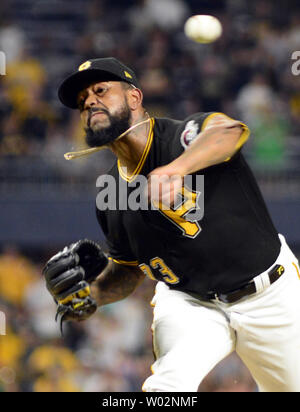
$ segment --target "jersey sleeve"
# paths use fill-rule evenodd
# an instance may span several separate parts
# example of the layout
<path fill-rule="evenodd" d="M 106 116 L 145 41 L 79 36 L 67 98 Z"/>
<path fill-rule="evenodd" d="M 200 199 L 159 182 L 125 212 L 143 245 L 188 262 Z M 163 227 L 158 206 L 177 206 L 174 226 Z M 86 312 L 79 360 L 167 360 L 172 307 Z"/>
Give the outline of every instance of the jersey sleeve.
<path fill-rule="evenodd" d="M 128 237 L 123 226 L 120 222 L 120 217 L 117 211 L 110 211 L 109 215 L 102 211 L 99 211 L 96 207 L 96 213 L 98 222 L 106 238 L 106 242 L 108 247 L 108 251 L 109 259 L 114 261 L 116 263 L 129 266 L 138 266 L 138 261 L 134 255 L 130 247 Z"/>
<path fill-rule="evenodd" d="M 175 157 L 177 157 L 185 150 L 191 145 L 198 135 L 200 133 L 205 130 L 210 120 L 216 116 L 221 115 L 226 117 L 231 120 L 234 120 L 230 118 L 230 117 L 223 113 L 217 112 L 210 112 L 206 113 L 197 113 L 190 116 L 182 122 L 182 124 L 178 127 L 177 132 L 175 138 L 173 142 L 172 155 Z M 242 147 L 246 142 L 249 138 L 250 132 L 249 128 L 244 123 L 240 122 L 243 131 L 237 144 L 235 149 L 235 153 L 239 152 Z M 224 161 L 228 161 L 231 159 L 229 158 Z"/>

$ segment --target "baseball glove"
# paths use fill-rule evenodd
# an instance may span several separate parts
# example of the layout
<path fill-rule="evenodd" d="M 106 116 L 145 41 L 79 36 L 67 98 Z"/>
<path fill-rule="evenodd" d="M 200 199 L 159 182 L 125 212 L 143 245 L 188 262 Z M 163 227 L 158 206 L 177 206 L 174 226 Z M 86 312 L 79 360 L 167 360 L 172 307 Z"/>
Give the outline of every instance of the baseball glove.
<path fill-rule="evenodd" d="M 46 264 L 43 270 L 43 274 L 45 277 L 47 288 L 53 297 L 58 306 L 57 309 L 56 319 L 60 318 L 61 326 L 63 321 L 68 320 L 82 321 L 88 318 L 96 311 L 97 307 L 96 301 L 90 295 L 90 285 L 103 270 L 109 261 L 99 245 L 89 239 L 84 239 L 70 245 L 65 248 L 50 259 Z"/>

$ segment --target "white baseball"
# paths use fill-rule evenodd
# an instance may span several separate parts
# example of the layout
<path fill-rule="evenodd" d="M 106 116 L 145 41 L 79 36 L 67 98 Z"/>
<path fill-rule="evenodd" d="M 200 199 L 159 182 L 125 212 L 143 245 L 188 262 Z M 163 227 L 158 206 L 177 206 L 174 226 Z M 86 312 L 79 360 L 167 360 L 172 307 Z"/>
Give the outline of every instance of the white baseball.
<path fill-rule="evenodd" d="M 222 32 L 222 26 L 220 22 L 216 17 L 209 15 L 194 15 L 187 20 L 184 27 L 184 31 L 187 37 L 196 42 L 203 43 L 210 43 L 215 41 L 221 36 Z"/>

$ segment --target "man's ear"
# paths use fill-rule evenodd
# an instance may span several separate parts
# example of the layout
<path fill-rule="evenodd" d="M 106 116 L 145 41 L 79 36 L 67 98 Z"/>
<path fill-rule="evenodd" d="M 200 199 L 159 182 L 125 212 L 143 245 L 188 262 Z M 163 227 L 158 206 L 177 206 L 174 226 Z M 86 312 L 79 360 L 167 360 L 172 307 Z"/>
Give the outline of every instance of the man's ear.
<path fill-rule="evenodd" d="M 141 90 L 137 88 L 132 88 L 127 91 L 127 93 L 128 103 L 131 109 L 132 110 L 136 110 L 141 107 L 143 100 L 143 94 Z"/>

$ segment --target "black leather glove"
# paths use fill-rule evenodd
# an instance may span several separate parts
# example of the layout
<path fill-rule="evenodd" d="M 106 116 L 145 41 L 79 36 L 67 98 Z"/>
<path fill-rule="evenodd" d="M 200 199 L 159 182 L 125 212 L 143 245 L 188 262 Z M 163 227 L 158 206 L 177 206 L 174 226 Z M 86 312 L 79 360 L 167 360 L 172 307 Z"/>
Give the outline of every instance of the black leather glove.
<path fill-rule="evenodd" d="M 90 295 L 90 288 L 89 283 L 93 282 L 100 273 L 101 273 L 108 263 L 108 259 L 98 244 L 88 239 L 84 239 L 68 246 L 51 258 L 46 264 L 43 270 L 43 274 L 45 277 L 47 288 L 55 300 L 58 305 L 57 313 L 61 318 L 61 320 L 85 320 L 95 312 L 97 308 L 96 302 Z"/>

